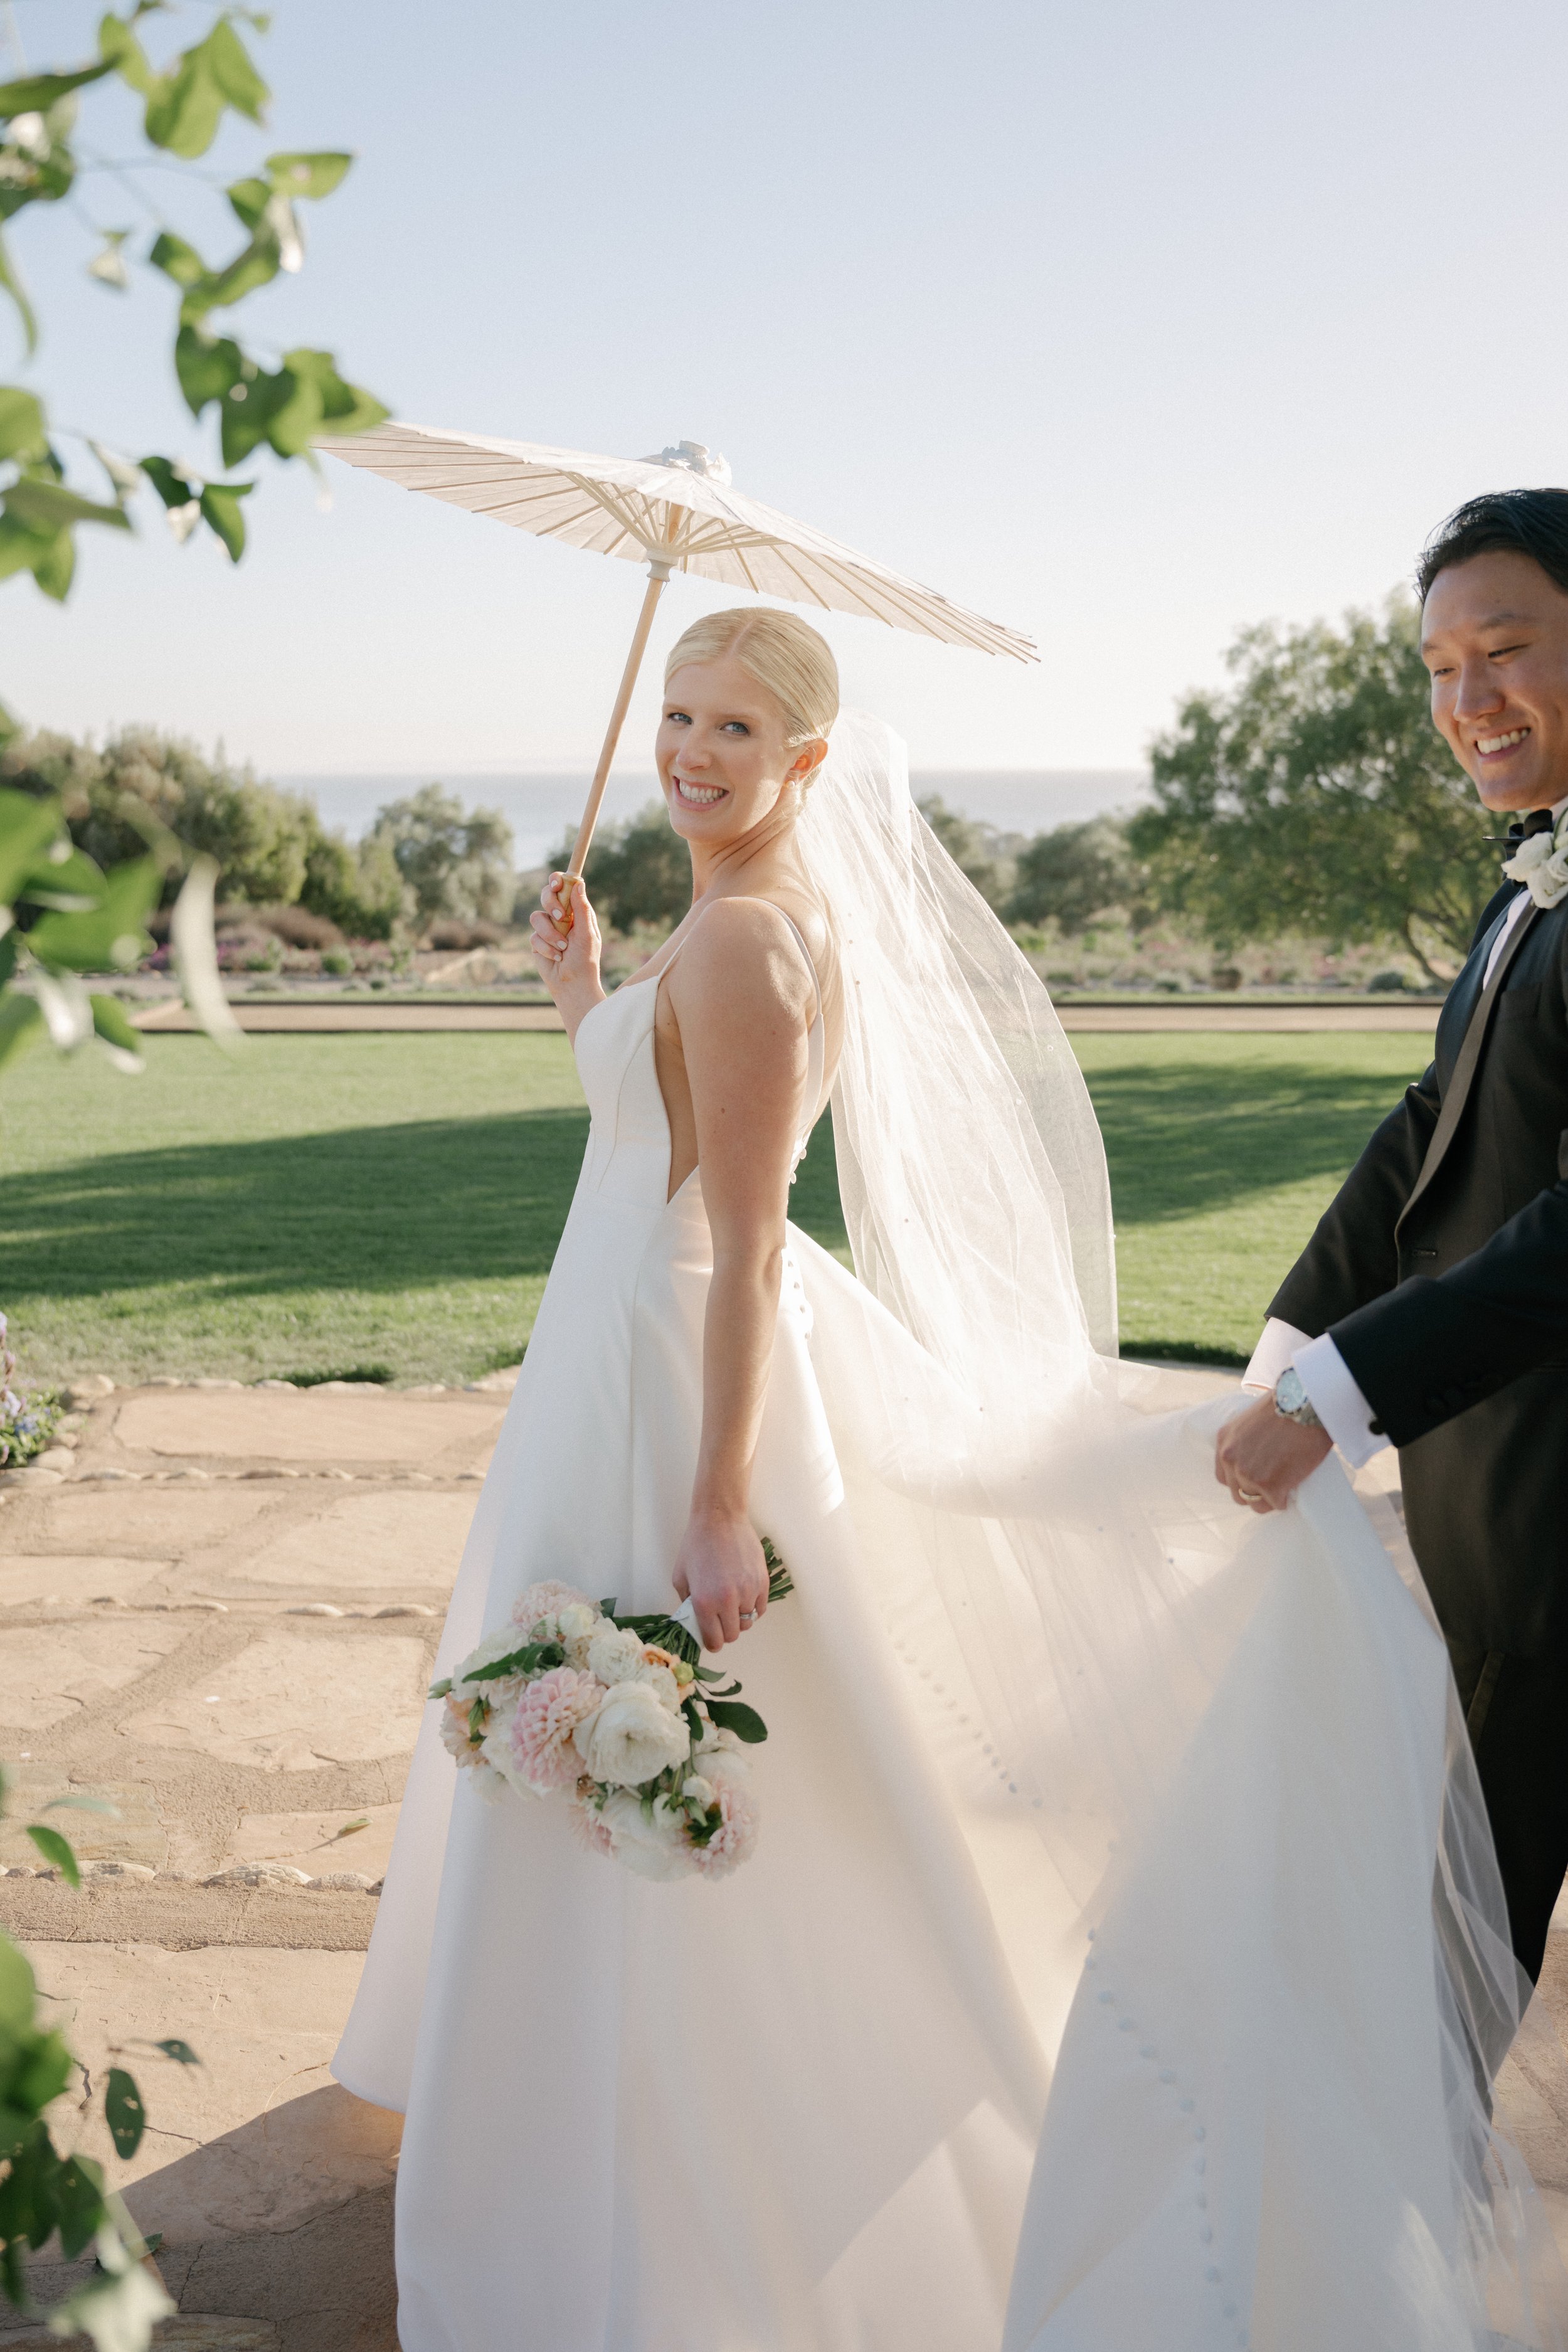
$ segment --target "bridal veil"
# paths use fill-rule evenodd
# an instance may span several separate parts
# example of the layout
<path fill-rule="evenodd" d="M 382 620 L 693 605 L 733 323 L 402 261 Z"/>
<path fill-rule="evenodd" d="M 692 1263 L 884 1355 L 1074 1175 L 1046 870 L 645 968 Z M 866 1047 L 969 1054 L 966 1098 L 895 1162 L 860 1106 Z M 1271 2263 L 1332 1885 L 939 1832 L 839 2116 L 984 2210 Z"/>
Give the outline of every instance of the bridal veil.
<path fill-rule="evenodd" d="M 1159 1413 L 1148 1377 L 1116 1362 L 1114 1255 L 1104 1151 L 1083 1081 L 1043 985 L 910 803 L 904 746 L 879 722 L 845 712 L 808 798 L 797 838 L 840 945 L 846 1035 L 832 1105 L 841 1192 L 859 1286 L 807 1280 L 816 1313 L 841 1326 L 818 1360 L 851 1505 L 908 1563 L 899 1640 L 952 1733 L 947 1765 L 999 1903 L 1017 1883 L 1021 1836 L 1051 1897 L 1038 1913 L 1031 2008 L 1057 2066 L 1013 2289 L 1006 2352 L 1194 2352 L 1228 2345 L 1289 2352 L 1441 2352 L 1505 2343 L 1563 2345 L 1563 2282 L 1526 2170 L 1491 2119 L 1493 2084 L 1529 1993 L 1516 1969 L 1478 1782 L 1437 1630 L 1408 1559 L 1397 1566 L 1331 1459 L 1286 1515 L 1239 1512 L 1212 1475 L 1213 1434 L 1228 1406 Z"/>

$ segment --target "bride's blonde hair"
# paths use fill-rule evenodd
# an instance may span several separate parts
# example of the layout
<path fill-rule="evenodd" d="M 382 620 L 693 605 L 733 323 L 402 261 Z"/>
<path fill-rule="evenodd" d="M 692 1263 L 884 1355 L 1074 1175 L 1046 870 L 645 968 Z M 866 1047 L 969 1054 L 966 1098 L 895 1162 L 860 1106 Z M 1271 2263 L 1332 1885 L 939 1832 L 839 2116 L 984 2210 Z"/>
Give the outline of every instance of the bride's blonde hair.
<path fill-rule="evenodd" d="M 793 613 L 773 608 L 738 608 L 710 614 L 695 621 L 673 645 L 665 667 L 665 688 L 676 671 L 689 663 L 708 663 L 733 654 L 749 674 L 773 696 L 784 713 L 789 747 L 827 737 L 839 709 L 839 680 L 834 654 L 820 633 Z"/>

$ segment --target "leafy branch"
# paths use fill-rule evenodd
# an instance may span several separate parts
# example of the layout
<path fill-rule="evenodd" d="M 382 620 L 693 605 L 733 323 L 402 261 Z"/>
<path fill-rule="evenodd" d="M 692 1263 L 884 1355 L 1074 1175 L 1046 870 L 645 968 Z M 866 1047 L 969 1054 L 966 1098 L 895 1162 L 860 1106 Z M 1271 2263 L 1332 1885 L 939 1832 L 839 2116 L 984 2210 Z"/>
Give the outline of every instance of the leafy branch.
<path fill-rule="evenodd" d="M 29 354 L 38 344 L 37 317 L 5 236 L 9 223 L 31 206 L 70 199 L 84 171 L 163 168 L 210 188 L 210 175 L 186 168 L 207 152 L 228 114 L 260 127 L 270 96 L 238 27 L 265 33 L 268 19 L 247 9 L 224 8 L 203 38 L 155 67 L 145 54 L 139 28 L 164 0 L 139 0 L 127 13 L 106 12 L 99 26 L 97 58 L 73 68 L 22 76 L 0 86 L 0 292 L 16 311 Z M 302 268 L 306 241 L 300 206 L 327 198 L 342 184 L 353 159 L 342 151 L 272 152 L 222 191 L 242 234 L 237 249 L 214 262 L 172 228 L 161 226 L 142 257 L 172 283 L 179 298 L 172 356 L 178 387 L 194 419 L 216 408 L 224 476 L 265 446 L 280 461 L 314 463 L 313 444 L 320 436 L 363 432 L 388 414 L 374 395 L 344 379 L 331 352 L 306 347 L 287 351 L 273 368 L 212 320 L 276 278 Z M 62 601 L 72 584 L 79 525 L 130 530 L 129 500 L 147 483 L 181 542 L 205 525 L 237 562 L 246 547 L 245 500 L 256 480 L 214 478 L 164 454 L 130 461 L 103 440 L 88 441 L 107 479 L 107 495 L 91 496 L 68 485 L 41 400 L 23 386 L 0 385 L 0 580 L 29 574 L 41 593 Z M 83 94 L 113 79 L 140 97 L 148 154 L 130 163 L 96 164 L 75 138 Z M 89 276 L 112 293 L 130 290 L 132 230 L 110 229 L 87 266 Z M 16 730 L 0 704 L 0 746 Z"/>

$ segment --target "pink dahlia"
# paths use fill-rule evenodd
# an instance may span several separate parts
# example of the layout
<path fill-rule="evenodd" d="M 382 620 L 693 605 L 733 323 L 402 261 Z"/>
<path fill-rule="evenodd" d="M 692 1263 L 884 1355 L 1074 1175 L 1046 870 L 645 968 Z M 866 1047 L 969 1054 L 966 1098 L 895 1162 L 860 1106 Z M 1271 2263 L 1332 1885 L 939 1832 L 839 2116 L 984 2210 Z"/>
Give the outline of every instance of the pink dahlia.
<path fill-rule="evenodd" d="M 605 1695 L 603 1685 L 593 1675 L 567 1665 L 548 1671 L 522 1687 L 510 1733 L 511 1753 L 520 1772 L 538 1789 L 574 1789 L 582 1772 L 582 1762 L 572 1738 L 579 1724 L 595 1713 Z"/>
<path fill-rule="evenodd" d="M 756 1846 L 761 1819 L 755 1798 L 742 1768 L 742 1771 L 725 1771 L 721 1779 L 715 1772 L 716 1799 L 721 1816 L 721 1824 L 706 1844 L 693 1850 L 693 1859 L 699 1873 L 713 1880 L 724 1877 L 750 1858 Z"/>
<path fill-rule="evenodd" d="M 542 1619 L 553 1619 L 566 1607 L 583 1605 L 593 1606 L 583 1593 L 557 1580 L 547 1580 L 536 1583 L 526 1589 L 514 1604 L 510 1613 L 512 1622 L 527 1631 Z"/>
<path fill-rule="evenodd" d="M 569 1809 L 573 1827 L 584 1845 L 592 1852 L 608 1858 L 614 1855 L 613 1839 L 600 1811 L 584 1803 L 575 1801 Z"/>

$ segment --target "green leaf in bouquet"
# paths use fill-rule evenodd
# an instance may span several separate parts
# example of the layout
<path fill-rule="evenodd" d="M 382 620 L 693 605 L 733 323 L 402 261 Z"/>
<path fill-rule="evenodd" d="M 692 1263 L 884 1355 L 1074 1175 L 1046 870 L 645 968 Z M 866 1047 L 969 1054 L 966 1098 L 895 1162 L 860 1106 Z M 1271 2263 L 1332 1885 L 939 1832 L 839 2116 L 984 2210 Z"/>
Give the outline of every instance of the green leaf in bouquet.
<path fill-rule="evenodd" d="M 110 2069 L 105 2096 L 105 2117 L 118 2154 L 125 2160 L 133 2156 L 142 2140 L 146 2122 L 145 2107 L 134 2078 L 125 2070 L 117 2066 Z"/>
<path fill-rule="evenodd" d="M 429 1688 L 427 1697 L 432 1700 L 444 1698 L 449 1695 L 453 1686 L 452 1678 L 448 1676 L 437 1681 Z"/>
<path fill-rule="evenodd" d="M 744 1744 L 759 1744 L 768 1738 L 765 1723 L 753 1708 L 742 1702 L 710 1700 L 707 1711 L 717 1728 L 729 1730 Z"/>
<path fill-rule="evenodd" d="M 481 1697 L 475 1700 L 470 1707 L 468 1718 L 468 1736 L 471 1743 L 478 1744 L 483 1737 L 485 1724 L 489 1711 L 489 1703 Z"/>
<path fill-rule="evenodd" d="M 530 1643 L 477 1669 L 464 1677 L 466 1682 L 477 1683 L 501 1679 L 558 1666 L 564 1663 L 564 1650 L 558 1642 Z"/>
<path fill-rule="evenodd" d="M 26 1833 L 37 1848 L 62 1874 L 72 1888 L 80 1888 L 80 1872 L 76 1854 L 68 1841 L 58 1832 L 43 1824 L 28 1824 Z"/>
<path fill-rule="evenodd" d="M 794 1581 L 785 1565 L 778 1554 L 770 1538 L 764 1536 L 761 1539 L 764 1561 L 769 1572 L 769 1603 L 784 1598 L 795 1591 Z"/>

